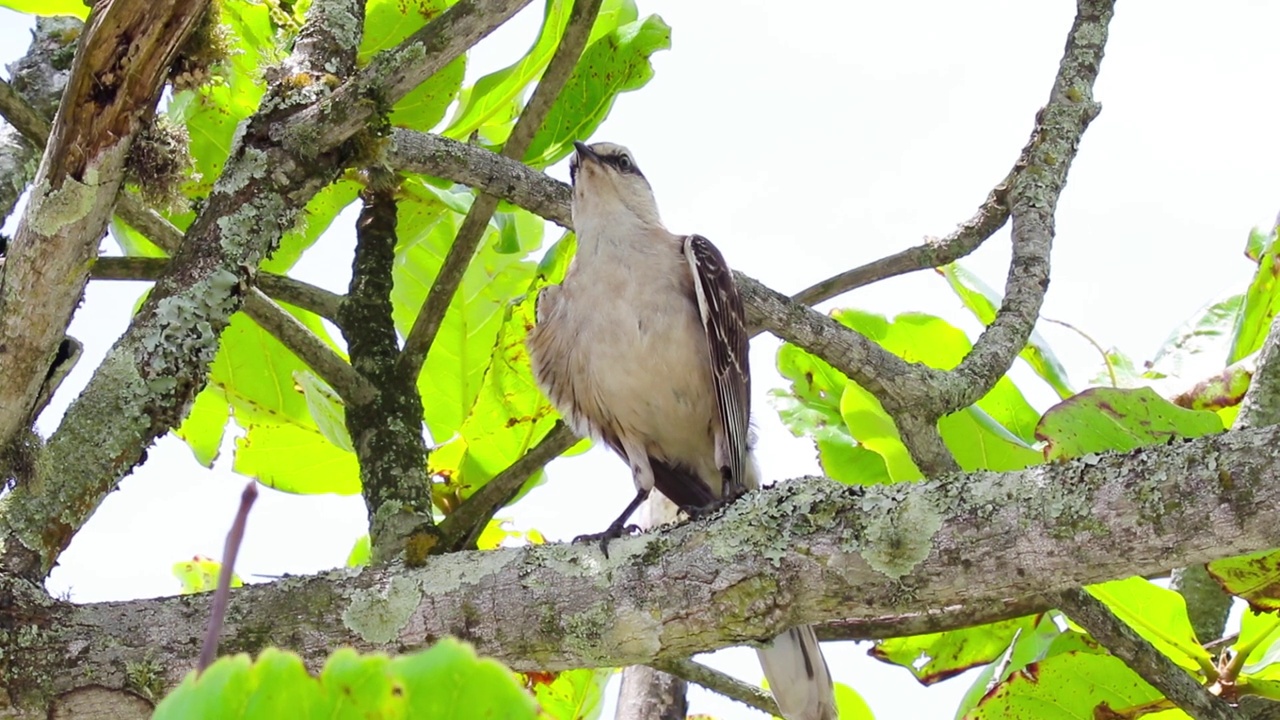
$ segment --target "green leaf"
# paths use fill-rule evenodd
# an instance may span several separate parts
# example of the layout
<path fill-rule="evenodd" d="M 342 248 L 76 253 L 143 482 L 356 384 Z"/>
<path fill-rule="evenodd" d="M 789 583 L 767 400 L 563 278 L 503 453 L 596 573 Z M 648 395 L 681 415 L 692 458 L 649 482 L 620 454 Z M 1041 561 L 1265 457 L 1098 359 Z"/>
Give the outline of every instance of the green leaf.
<path fill-rule="evenodd" d="M 348 567 L 356 567 L 368 565 L 371 561 L 371 543 L 370 536 L 366 533 L 357 540 L 349 554 L 345 566 Z"/>
<path fill-rule="evenodd" d="M 1189 410 L 1174 405 L 1149 388 L 1126 389 L 1092 388 L 1058 404 L 1046 412 L 1036 431 L 1036 436 L 1046 442 L 1045 457 L 1049 460 L 1058 460 L 1107 451 L 1125 452 L 1142 446 L 1167 441 L 1173 438 L 1190 438 L 1223 431 L 1221 419 L 1213 412 Z"/>
<path fill-rule="evenodd" d="M 1172 333 L 1157 352 L 1144 376 L 1148 378 L 1186 377 L 1186 365 L 1197 356 L 1210 353 L 1220 357 L 1227 354 L 1233 331 L 1242 313 L 1244 302 L 1243 294 L 1235 294 L 1206 305 L 1198 310 Z"/>
<path fill-rule="evenodd" d="M 21 13 L 40 16 L 53 16 L 64 15 L 73 16 L 83 20 L 88 16 L 90 8 L 81 0 L 0 0 L 0 7 L 5 7 Z"/>
<path fill-rule="evenodd" d="M 219 453 L 224 436 L 225 429 L 230 419 L 230 408 L 225 398 L 216 392 L 201 392 L 197 396 L 187 416 L 179 427 L 174 430 L 175 434 L 187 443 L 199 464 L 211 468 Z"/>
<path fill-rule="evenodd" d="M 345 407 L 340 397 L 329 385 L 309 371 L 296 371 L 293 376 L 296 383 L 302 389 L 311 417 L 316 423 L 318 429 L 325 439 L 339 448 L 348 452 L 354 452 L 354 447 L 345 423 Z"/>
<path fill-rule="evenodd" d="M 840 402 L 848 382 L 844 375 L 819 358 L 793 345 L 784 343 L 777 352 L 777 368 L 782 375 L 792 382 L 789 390 L 772 390 L 775 406 L 783 422 L 796 437 L 808 436 L 815 442 L 823 471 L 827 476 L 847 484 L 878 484 L 892 481 L 885 461 L 879 454 L 859 444 L 850 433 L 840 412 Z"/>
<path fill-rule="evenodd" d="M 1241 672 L 1255 676 L 1265 676 L 1275 679 L 1280 679 L 1280 650 L 1280 616 L 1275 612 L 1260 613 L 1252 610 L 1246 610 L 1242 615 L 1239 635 L 1232 647 L 1233 651 L 1238 655 L 1242 654 L 1246 657 Z"/>
<path fill-rule="evenodd" d="M 548 720 L 594 720 L 600 717 L 604 688 L 614 671 L 608 668 L 600 669 L 582 669 L 558 672 L 552 678 L 544 674 L 526 674 L 526 683 L 530 685 L 538 704 Z"/>
<path fill-rule="evenodd" d="M 840 720 L 874 720 L 874 715 L 864 699 L 851 687 L 843 683 L 834 683 L 836 707 Z"/>
<path fill-rule="evenodd" d="M 1227 592 L 1245 599 L 1254 611 L 1259 612 L 1280 610 L 1280 550 L 1270 550 L 1246 555 L 1216 560 L 1207 564 L 1207 570 Z"/>
<path fill-rule="evenodd" d="M 962 716 L 967 720 L 1092 720 L 1099 717 L 1114 717 L 1106 712 L 1122 713 L 1138 706 L 1158 701 L 1163 697 L 1116 657 L 1082 650 L 1053 655 L 1012 674 L 983 696 L 977 705 Z"/>
<path fill-rule="evenodd" d="M 957 263 L 952 263 L 936 270 L 946 279 L 951 288 L 964 304 L 984 326 L 989 326 L 994 320 L 1003 297 L 984 283 L 975 275 L 966 270 Z M 1071 388 L 1065 368 L 1053 353 L 1045 339 L 1033 330 L 1026 346 L 1019 355 L 1022 359 L 1063 398 L 1073 395 L 1075 391 Z"/>
<path fill-rule="evenodd" d="M 530 329 L 534 326 L 536 295 L 544 285 L 561 282 L 576 241 L 566 237 L 551 248 L 519 301 L 504 308 L 503 320 L 478 393 L 455 438 L 430 456 L 431 473 L 446 480 L 436 486 L 437 492 L 453 493 L 457 500 L 464 499 L 522 456 L 553 428 L 557 414 L 534 380 L 525 343 Z M 524 486 L 524 493 L 542 481 L 543 475 L 539 471 Z"/>
<path fill-rule="evenodd" d="M 1014 673 L 1022 670 L 1032 663 L 1040 661 L 1052 654 L 1078 649 L 1088 649 L 1082 645 L 1090 640 L 1076 631 L 1068 631 L 1066 638 L 1056 622 L 1057 613 L 1042 613 L 1030 631 L 1019 630 L 1015 634 L 1011 644 L 1004 653 L 997 657 L 978 675 L 960 702 L 955 716 L 958 720 L 975 707 L 985 694 L 998 684 L 1006 681 Z M 1077 639 L 1078 643 L 1060 642 L 1060 639 Z"/>
<path fill-rule="evenodd" d="M 390 659 L 381 654 L 361 655 L 346 647 L 331 655 L 318 679 L 309 675 L 297 655 L 271 648 L 265 649 L 254 663 L 244 654 L 220 659 L 199 675 L 193 672 L 156 707 L 154 720 L 268 720 L 285 717 L 303 720 L 376 717 L 385 720 L 458 720 L 482 717 L 509 720 L 532 720 L 538 715 L 535 701 L 518 685 L 515 675 L 493 660 L 477 658 L 470 646 L 448 638 L 422 652 Z"/>
<path fill-rule="evenodd" d="M 408 4 L 400 0 L 370 0 L 367 5 L 364 31 L 357 57 L 358 64 L 365 65 L 377 53 L 394 47 L 453 5 L 456 0 L 423 0 Z M 425 131 L 432 129 L 444 116 L 449 106 L 457 95 L 464 77 L 466 58 L 464 53 L 411 91 L 395 105 L 390 116 L 390 123 L 396 126 Z"/>
<path fill-rule="evenodd" d="M 476 133 L 494 148 L 503 143 L 522 105 L 521 97 L 528 86 L 541 75 L 558 46 L 568 19 L 571 3 L 564 0 L 546 0 L 544 21 L 534 45 L 520 60 L 504 69 L 486 75 L 460 94 L 458 110 L 443 135 L 464 141 Z M 635 20 L 638 15 L 633 0 L 606 0 L 602 5 L 588 41 L 592 43 L 604 34 Z"/>
<path fill-rule="evenodd" d="M 1041 462 L 1041 454 L 1029 445 L 1039 416 L 1010 379 L 1005 376 L 975 405 L 943 418 L 939 423 L 939 429 L 948 448 L 966 471 L 984 469 L 1000 471 L 1021 469 Z M 833 317 L 906 360 L 944 369 L 954 368 L 972 348 L 963 332 L 940 318 L 918 313 L 901 314 L 890 323 L 882 316 L 854 310 L 841 310 L 833 312 Z M 881 455 L 894 482 L 922 478 L 890 418 L 873 394 L 850 381 L 845 387 L 840 404 L 841 415 L 851 434 L 861 445 Z"/>
<path fill-rule="evenodd" d="M 1258 268 L 1245 294 L 1243 306 L 1235 324 L 1232 344 L 1225 364 L 1230 365 L 1259 349 L 1280 306 L 1280 284 L 1276 281 L 1280 272 L 1280 246 L 1273 240 L 1256 246 L 1251 235 L 1249 251 L 1259 250 Z"/>
<path fill-rule="evenodd" d="M 171 571 L 181 584 L 181 594 L 190 594 L 213 591 L 217 587 L 222 563 L 203 556 L 197 555 L 192 560 L 175 563 Z M 243 587 L 243 583 L 238 575 L 233 572 L 230 587 Z"/>
<path fill-rule="evenodd" d="M 332 444 L 316 429 L 293 424 L 257 422 L 249 427 L 244 437 L 236 439 L 236 456 L 233 468 L 236 472 L 255 478 L 264 485 L 284 492 L 303 494 L 334 493 L 344 495 L 360 493 L 359 466 L 355 455 Z"/>
<path fill-rule="evenodd" d="M 266 86 L 262 78 L 262 68 L 280 60 L 267 4 L 241 2 L 219 3 L 221 9 L 220 22 L 228 27 L 230 46 L 229 59 L 220 65 L 213 81 L 196 89 L 176 93 L 165 111 L 175 123 L 186 125 L 190 137 L 190 150 L 198 175 L 189 192 L 194 196 L 207 195 L 222 171 L 230 152 L 237 126 L 257 109 Z"/>
<path fill-rule="evenodd" d="M 542 237 L 521 235 L 522 253 L 498 253 L 500 232 L 491 224 L 444 318 L 417 384 L 424 397 L 424 415 L 433 440 L 445 442 L 458 433 L 482 388 L 509 302 L 525 294 L 537 266 L 521 258 L 539 245 Z M 446 208 L 432 187 L 417 179 L 409 179 L 402 186 L 399 214 L 399 244 L 394 272 L 393 315 L 398 331 L 408 334 L 454 238 L 462 215 Z"/>
<path fill-rule="evenodd" d="M 1188 616 L 1185 600 L 1179 593 L 1158 586 L 1140 577 L 1134 577 L 1086 587 L 1087 591 L 1110 608 L 1113 613 L 1154 646 L 1180 666 L 1193 672 L 1213 667 L 1213 659 L 1196 638 Z"/>
<path fill-rule="evenodd" d="M 925 687 L 954 676 L 976 666 L 989 663 L 1004 654 L 1018 633 L 1031 632 L 1039 622 L 1039 615 L 1021 618 L 952 631 L 880 641 L 868 653 L 881 661 L 906 667 Z"/>
<path fill-rule="evenodd" d="M 1280 224 L 1273 228 L 1269 234 L 1263 232 L 1258 228 L 1252 228 L 1246 244 L 1245 255 L 1255 263 L 1259 263 L 1263 255 L 1271 249 L 1277 238 L 1277 232 L 1280 231 Z"/>
<path fill-rule="evenodd" d="M 654 75 L 650 57 L 653 53 L 671 47 L 670 28 L 659 16 L 653 15 L 643 20 L 627 24 L 602 37 L 587 48 L 564 89 L 558 96 L 524 158 L 526 163 L 535 168 L 543 168 L 558 161 L 570 152 L 574 141 L 591 135 L 608 114 L 618 94 L 643 87 Z"/>

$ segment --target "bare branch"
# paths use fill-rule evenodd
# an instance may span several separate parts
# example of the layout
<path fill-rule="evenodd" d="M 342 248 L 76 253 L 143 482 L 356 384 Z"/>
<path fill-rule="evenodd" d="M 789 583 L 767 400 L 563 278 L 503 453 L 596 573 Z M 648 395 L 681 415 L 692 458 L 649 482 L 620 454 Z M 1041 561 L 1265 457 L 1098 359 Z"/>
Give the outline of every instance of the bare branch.
<path fill-rule="evenodd" d="M 1035 601 L 1075 587 L 1280 546 L 1280 459 L 1266 450 L 1280 444 L 1280 426 L 1206 437 L 1008 473 L 985 473 L 855 489 L 823 479 L 801 479 L 749 494 L 713 518 L 614 542 L 608 560 L 590 546 L 550 545 L 433 556 L 420 568 L 372 567 L 235 590 L 235 607 L 255 608 L 253 613 L 229 613 L 223 643 L 251 653 L 268 642 L 295 650 L 310 664 L 320 663 L 334 645 L 400 652 L 424 647 L 443 635 L 456 635 L 516 669 L 556 669 L 657 663 L 723 647 L 758 642 L 794 625 L 841 619 L 873 625 L 898 615 L 914 629 L 931 608 L 954 606 L 1036 608 Z M 77 642 L 77 664 L 45 675 L 61 686 L 112 679 L 123 662 L 149 656 L 172 673 L 165 681 L 175 684 L 195 655 L 189 639 L 198 633 L 209 599 L 186 597 L 87 606 L 21 604 L 46 647 L 16 647 L 10 664 L 37 672 L 66 655 L 47 648 Z M 815 523 L 795 507 L 823 507 L 823 523 Z M 8 606 L 4 574 L 0 576 L 0 619 Z M 526 603 L 507 603 L 513 587 L 528 595 Z M 326 608 L 325 612 L 297 613 L 298 608 Z M 946 610 L 955 619 L 976 617 Z"/>
<path fill-rule="evenodd" d="M 1079 588 L 1061 593 L 1056 599 L 1059 608 L 1073 620 L 1087 630 L 1091 636 L 1189 715 L 1197 720 L 1231 720 L 1240 717 L 1227 702 L 1212 694 L 1201 684 L 1113 614 L 1106 606 L 1083 589 Z"/>
<path fill-rule="evenodd" d="M 9 83 L 0 79 L 0 114 L 30 142 L 40 148 L 44 147 L 51 130 L 51 123 L 41 115 L 17 93 Z"/>
<path fill-rule="evenodd" d="M 447 552 L 473 549 L 479 536 L 495 513 L 510 502 L 534 473 L 577 443 L 580 439 L 560 420 L 547 434 L 522 457 L 497 475 L 471 495 L 440 523 L 442 549 Z"/>
<path fill-rule="evenodd" d="M 961 224 L 955 231 L 941 239 L 931 238 L 922 244 L 836 275 L 813 285 L 792 296 L 792 301 L 805 305 L 815 305 L 857 288 L 900 275 L 948 264 L 967 256 L 1004 226 L 1009 216 L 1007 197 L 1009 187 L 1017 170 L 1016 166 L 991 192 L 973 217 Z"/>
<path fill-rule="evenodd" d="M 623 669 L 614 720 L 685 720 L 688 714 L 687 683 L 684 679 L 648 666 L 630 666 Z"/>
<path fill-rule="evenodd" d="M 103 233 L 124 174 L 124 164 L 134 136 L 152 113 L 169 64 L 209 2 L 146 2 L 142 0 L 120 0 L 95 7 L 80 43 L 65 96 L 27 206 L 7 255 L 0 291 L 0 445 L 8 445 L 31 421 L 31 413 L 41 384 L 88 281 L 87 268 Z M 26 131 L 38 131 L 26 121 L 39 122 L 32 114 L 22 115 Z"/>
<path fill-rule="evenodd" d="M 658 669 L 675 676 L 700 685 L 712 691 L 735 700 L 762 712 L 775 716 L 781 714 L 770 692 L 748 684 L 715 669 L 690 659 L 676 659 L 656 664 Z"/>
<path fill-rule="evenodd" d="M 405 341 L 400 362 L 416 378 L 435 339 L 448 308 L 486 230 L 499 201 L 497 196 L 482 192 L 475 199 L 463 221 Z M 503 146 L 502 156 L 514 160 L 522 159 L 581 55 L 603 0 L 575 0 L 560 42 L 542 77 Z"/>
<path fill-rule="evenodd" d="M 343 296 L 285 275 L 260 271 L 254 274 L 253 283 L 273 299 L 306 310 L 337 324 L 338 309 L 343 301 Z M 154 281 L 162 277 L 170 263 L 166 258 L 102 256 L 95 261 L 90 273 L 91 280 L 115 280 Z"/>
<path fill-rule="evenodd" d="M 1039 113 L 1035 132 L 1023 153 L 1026 165 L 1015 170 L 1009 193 L 1012 222 L 1013 252 L 1003 302 L 992 324 L 982 333 L 965 359 L 949 374 L 964 381 L 948 387 L 947 395 L 934 395 L 932 408 L 939 416 L 969 406 L 986 394 L 1010 367 L 1032 332 L 1049 282 L 1049 259 L 1054 233 L 1054 212 L 1085 130 L 1101 108 L 1093 99 L 1093 84 L 1097 78 L 1114 9 L 1114 0 L 1081 0 L 1048 103 Z"/>

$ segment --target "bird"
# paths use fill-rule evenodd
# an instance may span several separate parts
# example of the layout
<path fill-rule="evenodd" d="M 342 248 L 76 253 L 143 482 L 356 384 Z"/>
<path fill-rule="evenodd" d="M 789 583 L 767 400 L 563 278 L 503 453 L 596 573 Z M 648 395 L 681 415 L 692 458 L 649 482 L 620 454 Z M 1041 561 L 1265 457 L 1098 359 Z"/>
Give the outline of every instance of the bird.
<path fill-rule="evenodd" d="M 721 252 L 703 235 L 674 235 L 663 225 L 652 188 L 627 148 L 610 142 L 576 143 L 569 165 L 572 188 L 572 220 L 577 239 L 577 251 L 561 284 L 544 287 L 536 298 L 535 323 L 526 341 L 536 382 L 575 433 L 602 442 L 630 465 L 636 493 L 621 515 L 600 533 L 578 539 L 598 540 L 606 556 L 609 542 L 628 531 L 627 520 L 654 489 L 690 517 L 698 517 L 760 486 L 759 472 L 751 447 L 748 341 L 743 304 L 735 280 Z M 771 689 L 785 720 L 836 720 L 832 679 L 811 626 L 789 629 L 757 651 Z"/>

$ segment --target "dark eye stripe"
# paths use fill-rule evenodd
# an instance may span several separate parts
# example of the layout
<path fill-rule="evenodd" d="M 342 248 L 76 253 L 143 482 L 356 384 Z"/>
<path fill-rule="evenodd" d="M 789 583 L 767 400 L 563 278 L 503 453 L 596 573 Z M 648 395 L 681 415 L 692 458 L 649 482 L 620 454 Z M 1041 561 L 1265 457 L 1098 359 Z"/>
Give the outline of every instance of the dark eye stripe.
<path fill-rule="evenodd" d="M 602 161 L 622 173 L 643 176 L 636 164 L 628 157 L 621 155 L 609 155 L 601 157 Z M 624 168 L 624 162 L 629 164 Z"/>

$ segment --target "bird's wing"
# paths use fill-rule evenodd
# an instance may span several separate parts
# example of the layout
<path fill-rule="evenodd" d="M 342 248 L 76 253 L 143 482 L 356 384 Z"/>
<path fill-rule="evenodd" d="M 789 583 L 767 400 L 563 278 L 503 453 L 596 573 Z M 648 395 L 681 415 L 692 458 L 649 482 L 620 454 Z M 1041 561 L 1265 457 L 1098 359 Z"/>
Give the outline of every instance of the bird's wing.
<path fill-rule="evenodd" d="M 719 250 L 706 238 L 696 234 L 687 236 L 684 241 L 684 252 L 691 271 L 696 298 L 709 349 L 709 358 L 723 432 L 716 439 L 716 460 L 725 483 L 721 496 L 731 499 L 745 491 L 748 447 L 750 407 L 749 347 L 742 301 L 731 272 Z"/>

